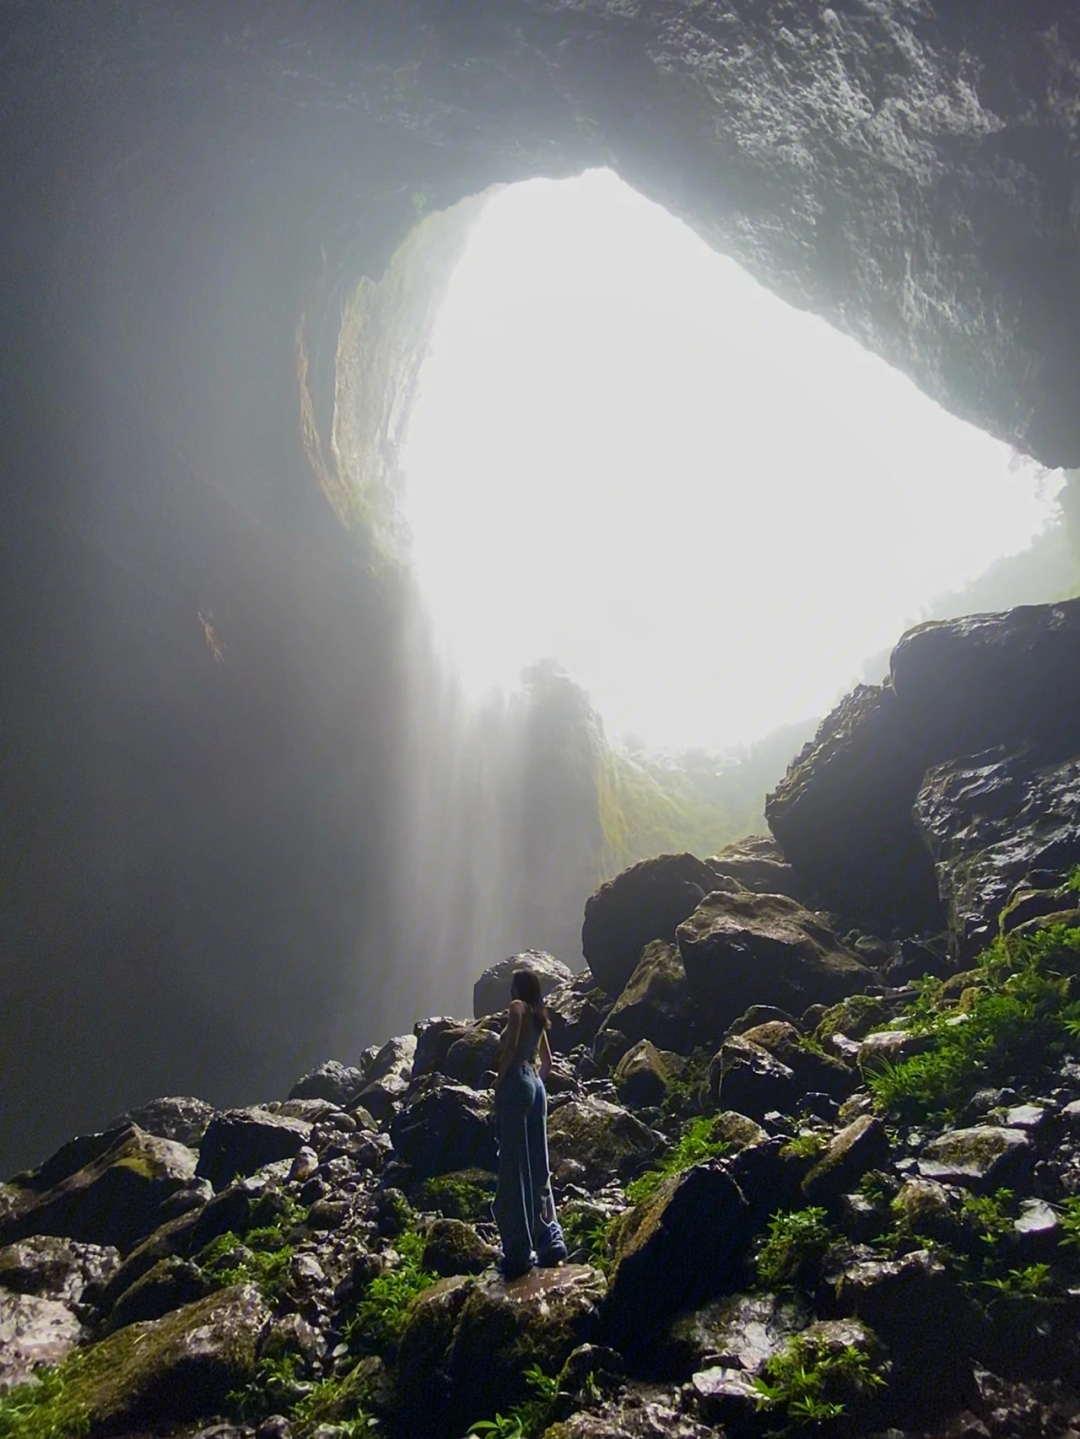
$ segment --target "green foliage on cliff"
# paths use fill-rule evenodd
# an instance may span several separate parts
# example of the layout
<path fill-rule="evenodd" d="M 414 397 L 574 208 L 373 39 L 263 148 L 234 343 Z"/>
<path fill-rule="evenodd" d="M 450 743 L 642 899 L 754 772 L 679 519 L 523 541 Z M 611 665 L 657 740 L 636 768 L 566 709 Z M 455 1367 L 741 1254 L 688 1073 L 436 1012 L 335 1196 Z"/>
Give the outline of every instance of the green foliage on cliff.
<path fill-rule="evenodd" d="M 880 1111 L 898 1120 L 917 1122 L 929 1117 L 955 1117 L 978 1087 L 1013 1085 L 1039 1076 L 1080 1046 L 1080 929 L 1058 924 L 1025 937 L 1014 934 L 999 937 L 981 957 L 961 1001 L 938 982 L 929 982 L 904 1016 L 906 1027 L 933 1040 L 927 1051 L 893 1064 L 884 1063 L 867 1079 Z"/>

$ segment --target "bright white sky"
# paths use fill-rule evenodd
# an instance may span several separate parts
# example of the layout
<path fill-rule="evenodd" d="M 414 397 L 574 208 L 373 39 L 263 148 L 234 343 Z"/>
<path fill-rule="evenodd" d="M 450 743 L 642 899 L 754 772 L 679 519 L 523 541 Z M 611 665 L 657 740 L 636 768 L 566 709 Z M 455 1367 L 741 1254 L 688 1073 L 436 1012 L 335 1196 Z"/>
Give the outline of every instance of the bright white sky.
<path fill-rule="evenodd" d="M 469 240 L 436 321 L 402 460 L 413 561 L 440 648 L 474 699 L 513 689 L 524 666 L 551 656 L 586 688 L 614 738 L 632 732 L 652 748 L 717 750 L 761 737 L 784 722 L 822 715 L 855 679 L 867 657 L 890 646 L 932 598 L 977 576 L 997 557 L 1024 549 L 1051 515 L 1060 478 L 1010 464 L 1010 449 L 945 413 L 902 376 L 818 319 L 790 309 L 670 215 L 603 170 L 573 180 L 520 183 L 493 194 Z"/>

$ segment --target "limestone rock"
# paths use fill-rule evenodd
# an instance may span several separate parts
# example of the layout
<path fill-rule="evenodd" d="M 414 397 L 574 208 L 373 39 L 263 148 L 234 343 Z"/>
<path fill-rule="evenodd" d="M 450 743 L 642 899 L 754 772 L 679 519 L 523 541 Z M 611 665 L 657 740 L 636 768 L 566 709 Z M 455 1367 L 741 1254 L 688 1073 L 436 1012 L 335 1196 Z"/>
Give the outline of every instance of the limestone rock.
<path fill-rule="evenodd" d="M 344 1110 L 355 1100 L 367 1081 L 367 1076 L 358 1068 L 347 1066 L 335 1060 L 325 1062 L 299 1079 L 289 1092 L 288 1099 L 314 1099 L 327 1101 Z"/>
<path fill-rule="evenodd" d="M 803 1182 L 803 1192 L 812 1204 L 834 1199 L 855 1186 L 865 1173 L 886 1163 L 889 1155 L 889 1142 L 884 1126 L 876 1117 L 862 1115 L 834 1136 Z"/>
<path fill-rule="evenodd" d="M 767 836 L 751 836 L 728 846 L 706 861 L 716 874 L 737 881 L 740 885 L 757 893 L 782 894 L 804 903 L 804 895 L 792 868 L 775 839 Z"/>
<path fill-rule="evenodd" d="M 662 1103 L 670 1082 L 669 1072 L 656 1047 L 648 1040 L 641 1040 L 622 1057 L 614 1069 L 613 1077 L 620 1099 L 631 1108 L 640 1108 L 658 1106 Z"/>
<path fill-rule="evenodd" d="M 933 1046 L 933 1038 L 900 1028 L 890 1028 L 867 1034 L 858 1046 L 856 1062 L 861 1072 L 870 1072 L 884 1064 L 895 1064 L 915 1054 L 922 1052 Z"/>
<path fill-rule="evenodd" d="M 659 1047 L 685 1053 L 691 1046 L 695 1023 L 695 1008 L 690 993 L 684 964 L 677 945 L 658 939 L 646 945 L 634 970 L 607 1017 L 605 1024 L 625 1035 L 632 1043 L 646 1038 Z"/>
<path fill-rule="evenodd" d="M 617 1177 L 628 1178 L 659 1148 L 659 1139 L 654 1132 L 620 1106 L 592 1097 L 564 1102 L 550 1114 L 548 1122 L 549 1149 L 554 1173 L 559 1176 L 569 1166 L 581 1175 L 583 1182 L 590 1187 L 601 1185 Z"/>
<path fill-rule="evenodd" d="M 929 1141 L 919 1157 L 919 1171 L 923 1176 L 945 1183 L 957 1183 L 969 1188 L 990 1189 L 1012 1184 L 1029 1169 L 1033 1161 L 1033 1149 L 1027 1134 L 1021 1130 L 987 1125 L 949 1131 Z"/>
<path fill-rule="evenodd" d="M 380 1123 L 385 1123 L 395 1112 L 407 1092 L 417 1050 L 417 1036 L 405 1035 L 390 1039 L 375 1055 L 368 1077 L 368 1081 L 359 1092 L 354 1102 L 362 1106 Z"/>
<path fill-rule="evenodd" d="M 34 1234 L 52 1234 L 116 1248 L 124 1253 L 157 1227 L 162 1203 L 195 1181 L 196 1155 L 184 1146 L 152 1136 L 134 1126 L 73 1141 L 21 1183 L 10 1187 L 14 1197 L 11 1211 L 0 1223 L 0 1242 L 9 1242 Z"/>
<path fill-rule="evenodd" d="M 68 1306 L 58 1301 L 0 1288 L 0 1394 L 31 1379 L 36 1368 L 59 1364 L 79 1341 L 82 1332 L 80 1322 Z"/>
<path fill-rule="evenodd" d="M 1057 765 L 1039 766 L 1037 751 L 1027 747 L 1009 750 L 998 748 L 931 767 L 918 793 L 914 814 L 918 828 L 933 857 L 950 929 L 962 959 L 971 958 L 995 936 L 999 918 L 1027 874 L 1045 869 L 1063 876 L 1080 858 L 1080 761 L 1071 759 Z M 1024 917 L 1045 924 L 1053 912 L 1041 906 L 1042 914 Z M 1060 900 L 1057 910 L 1075 909 L 1075 895 Z"/>
<path fill-rule="evenodd" d="M 799 1297 L 770 1294 L 737 1294 L 712 1301 L 701 1308 L 676 1317 L 657 1344 L 658 1360 L 663 1374 L 675 1379 L 688 1378 L 691 1373 L 716 1366 L 740 1371 L 749 1376 L 761 1373 L 767 1361 L 783 1349 L 787 1341 L 810 1323 L 810 1313 Z"/>
<path fill-rule="evenodd" d="M 638 1206 L 621 1226 L 604 1315 L 604 1331 L 607 1341 L 624 1352 L 640 1350 L 649 1343 L 656 1329 L 678 1311 L 690 1309 L 716 1294 L 729 1279 L 743 1254 L 748 1237 L 749 1210 L 744 1195 L 721 1160 L 693 1167 L 666 1180 L 655 1193 Z"/>
<path fill-rule="evenodd" d="M 692 992 L 712 1010 L 719 1024 L 729 1023 L 753 1004 L 769 1004 L 797 1014 L 813 1003 L 833 1003 L 871 983 L 872 973 L 844 948 L 825 920 L 784 896 L 754 894 L 744 890 L 734 894 L 718 892 L 709 896 L 677 930 L 677 941 Z"/>
<path fill-rule="evenodd" d="M 460 1435 L 478 1415 L 504 1412 L 527 1396 L 522 1355 L 548 1373 L 556 1373 L 572 1351 L 593 1334 L 605 1288 L 603 1276 L 584 1266 L 568 1265 L 555 1269 L 535 1269 L 522 1278 L 507 1282 L 497 1275 L 443 1280 L 420 1296 L 411 1306 L 399 1346 L 395 1383 L 400 1415 L 414 1430 L 439 1439 Z"/>
<path fill-rule="evenodd" d="M 442 1071 L 450 1078 L 477 1090 L 483 1086 L 485 1076 L 497 1071 L 500 1046 L 499 1033 L 494 1030 L 470 1027 L 453 1041 L 448 1049 Z"/>
<path fill-rule="evenodd" d="M 390 1134 L 394 1149 L 402 1160 L 413 1167 L 418 1175 L 428 1177 L 470 1168 L 495 1169 L 497 1162 L 491 1097 L 432 1074 L 419 1081 L 391 1123 Z"/>
<path fill-rule="evenodd" d="M 238 1176 L 250 1175 L 264 1166 L 278 1160 L 292 1160 L 310 1138 L 312 1126 L 308 1123 L 278 1115 L 256 1106 L 246 1109 L 229 1110 L 216 1114 L 206 1132 L 199 1149 L 198 1174 L 210 1180 L 215 1189 L 221 1189 Z"/>
<path fill-rule="evenodd" d="M 545 995 L 558 986 L 572 982 L 575 976 L 571 969 L 548 952 L 530 949 L 509 957 L 486 969 L 475 983 L 473 993 L 473 1014 L 478 1019 L 507 1010 L 510 1000 L 511 979 L 516 970 L 527 969 L 534 973 L 540 981 L 541 993 Z"/>
<path fill-rule="evenodd" d="M 188 1096 L 167 1096 L 155 1099 L 116 1118 L 104 1127 L 105 1131 L 135 1125 L 151 1135 L 197 1149 L 214 1113 L 213 1106 L 203 1100 Z"/>
<path fill-rule="evenodd" d="M 602 886 L 586 903 L 581 947 L 595 979 L 609 995 L 619 995 L 633 975 L 645 946 L 654 940 L 673 941 L 677 927 L 721 881 L 706 863 L 689 854 L 665 855 L 636 864 Z"/>
<path fill-rule="evenodd" d="M 121 1261 L 117 1249 L 49 1235 L 34 1235 L 0 1249 L 0 1288 L 59 1301 L 69 1305 L 78 1305 L 87 1293 L 96 1297 L 118 1269 Z"/>

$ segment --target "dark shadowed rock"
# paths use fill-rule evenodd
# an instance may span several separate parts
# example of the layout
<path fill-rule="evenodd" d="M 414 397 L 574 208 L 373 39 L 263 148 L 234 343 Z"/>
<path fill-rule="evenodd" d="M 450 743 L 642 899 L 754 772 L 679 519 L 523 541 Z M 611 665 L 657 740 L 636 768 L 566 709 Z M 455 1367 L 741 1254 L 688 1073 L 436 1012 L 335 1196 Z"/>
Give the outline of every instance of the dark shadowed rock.
<path fill-rule="evenodd" d="M 604 1333 L 608 1342 L 624 1352 L 643 1351 L 658 1328 L 679 1311 L 692 1308 L 719 1292 L 733 1274 L 748 1240 L 749 1209 L 744 1195 L 722 1161 L 695 1166 L 669 1179 L 622 1222 L 604 1313 Z"/>
<path fill-rule="evenodd" d="M 449 1047 L 468 1027 L 463 1021 L 447 1016 L 439 1016 L 420 1021 L 414 1026 L 416 1045 L 408 1078 L 416 1078 L 422 1075 L 439 1071 Z"/>
<path fill-rule="evenodd" d="M 292 1159 L 310 1139 L 312 1127 L 309 1123 L 273 1114 L 264 1108 L 256 1107 L 225 1111 L 214 1116 L 200 1147 L 197 1175 L 210 1180 L 215 1189 L 221 1189 L 237 1176 L 251 1175 L 260 1168 L 277 1160 Z"/>
<path fill-rule="evenodd" d="M 579 1174 L 587 1185 L 598 1186 L 618 1177 L 628 1178 L 660 1147 L 660 1141 L 656 1133 L 621 1107 L 593 1097 L 561 1103 L 549 1116 L 548 1133 L 553 1172 L 559 1176 L 566 1170 Z"/>
<path fill-rule="evenodd" d="M 472 1224 L 453 1218 L 441 1218 L 432 1223 L 426 1233 L 422 1262 L 424 1268 L 442 1277 L 477 1274 L 496 1262 L 499 1256 L 499 1251 L 483 1241 Z"/>
<path fill-rule="evenodd" d="M 497 1071 L 500 1046 L 500 1038 L 497 1030 L 471 1027 L 455 1039 L 448 1049 L 442 1068 L 447 1077 L 474 1088 L 482 1088 L 485 1075 Z"/>
<path fill-rule="evenodd" d="M 889 1140 L 882 1122 L 873 1116 L 860 1116 L 834 1136 L 803 1182 L 802 1190 L 811 1203 L 819 1203 L 833 1199 L 855 1187 L 864 1174 L 887 1163 L 889 1155 Z"/>
<path fill-rule="evenodd" d="M 596 1406 L 571 1414 L 568 1419 L 552 1427 L 548 1432 L 548 1439 L 716 1439 L 716 1429 L 686 1412 L 681 1398 L 672 1395 L 670 1389 L 645 1392 L 633 1389 L 614 1395 L 598 1413 Z"/>
<path fill-rule="evenodd" d="M 1003 912 L 1026 877 L 1034 871 L 1048 871 L 1062 877 L 1080 860 L 1080 760 L 1039 767 L 1037 752 L 1029 747 L 1010 751 L 1001 748 L 934 766 L 928 771 L 915 803 L 915 822 L 934 860 L 949 927 L 961 959 L 971 958 L 993 938 Z M 1009 928 L 1017 927 L 1031 919 L 1046 919 L 1055 911 L 1054 897 L 1043 892 L 1041 903 L 1028 902 L 1025 912 L 1021 890 L 1019 915 Z M 1055 905 L 1059 912 L 1075 907 L 1076 895 L 1063 895 Z"/>
<path fill-rule="evenodd" d="M 494 1169 L 497 1161 L 491 1097 L 432 1074 L 419 1081 L 392 1121 L 390 1135 L 396 1153 L 421 1176 L 428 1177 L 471 1168 Z"/>
<path fill-rule="evenodd" d="M 345 1108 L 354 1101 L 366 1082 L 365 1074 L 358 1068 L 347 1066 L 336 1060 L 329 1060 L 306 1074 L 294 1084 L 288 1095 L 289 1100 L 304 1099 L 325 1100 L 341 1108 Z"/>
<path fill-rule="evenodd" d="M 619 1061 L 614 1070 L 613 1078 L 621 1101 L 632 1108 L 655 1107 L 662 1103 L 669 1086 L 671 1077 L 664 1061 L 654 1045 L 648 1040 L 640 1040 Z"/>
<path fill-rule="evenodd" d="M 737 881 L 740 885 L 757 893 L 783 894 L 805 903 L 805 897 L 793 871 L 776 840 L 767 836 L 752 836 L 728 846 L 706 861 L 717 875 Z"/>
<path fill-rule="evenodd" d="M 556 1269 L 536 1269 L 519 1280 L 505 1281 L 496 1275 L 470 1279 L 446 1279 L 421 1295 L 411 1306 L 400 1343 L 395 1382 L 399 1413 L 412 1430 L 438 1439 L 461 1435 L 476 1416 L 505 1411 L 528 1396 L 525 1362 L 538 1364 L 546 1373 L 556 1373 L 575 1348 L 592 1337 L 605 1288 L 603 1276 L 591 1268 L 569 1265 Z"/>
<path fill-rule="evenodd" d="M 833 1003 L 871 983 L 874 974 L 843 946 L 822 915 L 806 910 L 786 896 L 754 894 L 742 889 L 735 893 L 714 892 L 677 929 L 677 940 L 691 990 L 721 1026 L 731 1022 L 753 1004 L 770 1004 L 795 1014 L 814 1003 Z"/>
<path fill-rule="evenodd" d="M 580 1044 L 591 1045 L 603 1020 L 605 1011 L 610 1005 L 610 999 L 597 984 L 590 971 L 586 970 L 572 981 L 554 988 L 545 998 L 552 1024 L 548 1037 L 553 1049 L 566 1053 Z"/>
<path fill-rule="evenodd" d="M 107 1332 L 114 1332 L 133 1322 L 157 1319 L 184 1305 L 204 1298 L 214 1286 L 210 1280 L 197 1265 L 188 1260 L 174 1256 L 161 1260 L 122 1294 L 108 1315 Z"/>
<path fill-rule="evenodd" d="M 154 1137 L 133 1126 L 106 1134 L 73 1141 L 21 1184 L 8 1186 L 12 1202 L 7 1216 L 0 1221 L 0 1242 L 10 1242 L 34 1234 L 53 1234 L 102 1245 L 113 1245 L 123 1253 L 159 1226 L 161 1208 L 166 1201 L 195 1182 L 197 1156 L 182 1144 Z"/>
<path fill-rule="evenodd" d="M 681 954 L 674 943 L 658 939 L 646 945 L 634 970 L 607 1017 L 605 1025 L 622 1032 L 632 1043 L 645 1038 L 661 1048 L 685 1052 L 692 1046 L 696 1015 Z"/>
<path fill-rule="evenodd" d="M 673 941 L 677 927 L 721 881 L 706 863 L 689 854 L 665 855 L 636 864 L 602 886 L 586 903 L 582 937 L 582 951 L 598 983 L 610 995 L 619 995 L 632 976 L 645 946 L 654 940 Z"/>
<path fill-rule="evenodd" d="M 475 983 L 473 993 L 473 1014 L 478 1019 L 506 1010 L 509 1004 L 511 981 L 515 970 L 528 969 L 539 978 L 542 995 L 546 996 L 552 989 L 572 981 L 575 976 L 571 969 L 548 952 L 530 949 L 511 956 L 488 968 Z"/>
<path fill-rule="evenodd" d="M 107 1131 L 133 1124 L 149 1134 L 197 1149 L 214 1113 L 214 1107 L 201 1099 L 187 1096 L 167 1096 L 155 1099 L 116 1118 L 103 1128 Z"/>
<path fill-rule="evenodd" d="M 780 1020 L 773 1020 L 741 1031 L 740 1037 L 765 1049 L 792 1071 L 799 1094 L 815 1093 L 824 1094 L 838 1100 L 845 1099 L 856 1085 L 856 1075 L 838 1059 L 827 1056 L 814 1047 L 806 1044 L 793 1024 Z"/>
<path fill-rule="evenodd" d="M 797 1089 L 794 1072 L 763 1047 L 741 1036 L 731 1036 L 721 1047 L 710 1066 L 710 1089 L 716 1104 L 752 1118 L 760 1118 L 770 1111 L 790 1109 L 796 1097 Z"/>

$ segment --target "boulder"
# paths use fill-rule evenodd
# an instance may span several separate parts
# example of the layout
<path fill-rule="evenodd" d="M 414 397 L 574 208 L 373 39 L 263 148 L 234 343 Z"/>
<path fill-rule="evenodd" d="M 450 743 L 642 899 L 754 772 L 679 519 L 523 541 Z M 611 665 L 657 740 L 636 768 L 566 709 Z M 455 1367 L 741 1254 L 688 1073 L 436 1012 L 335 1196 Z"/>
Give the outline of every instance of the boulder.
<path fill-rule="evenodd" d="M 418 1037 L 414 1034 L 395 1037 L 387 1042 L 375 1055 L 368 1073 L 368 1081 L 352 1102 L 361 1106 L 380 1123 L 386 1123 L 395 1112 L 407 1092 L 417 1051 Z"/>
<path fill-rule="evenodd" d="M 679 1311 L 691 1309 L 717 1294 L 735 1273 L 749 1238 L 749 1205 L 723 1161 L 712 1161 L 673 1175 L 622 1221 L 604 1311 L 604 1340 L 625 1353 L 643 1352 L 657 1330 Z"/>
<path fill-rule="evenodd" d="M 736 1294 L 712 1301 L 703 1307 L 675 1318 L 657 1343 L 657 1364 L 664 1377 L 677 1380 L 687 1379 L 694 1372 L 714 1366 L 737 1369 L 747 1375 L 760 1374 L 768 1360 L 781 1351 L 792 1336 L 807 1326 L 811 1317 L 805 1304 L 798 1296 L 767 1294 Z"/>
<path fill-rule="evenodd" d="M 477 1090 L 485 1084 L 485 1075 L 497 1072 L 500 1047 L 500 1037 L 498 1032 L 488 1029 L 470 1027 L 455 1039 L 447 1051 L 441 1071 L 448 1077 Z"/>
<path fill-rule="evenodd" d="M 567 1265 L 554 1269 L 535 1269 L 521 1278 L 509 1282 L 496 1275 L 444 1280 L 415 1299 L 406 1318 L 395 1368 L 395 1390 L 399 1417 L 411 1432 L 421 1432 L 432 1439 L 457 1439 L 477 1418 L 509 1410 L 529 1395 L 524 1368 L 535 1363 L 547 1374 L 555 1374 L 576 1347 L 592 1337 L 605 1291 L 603 1275 L 585 1266 Z"/>
<path fill-rule="evenodd" d="M 152 1135 L 197 1149 L 215 1112 L 213 1106 L 203 1100 L 188 1096 L 167 1096 L 155 1099 L 116 1118 L 104 1127 L 106 1131 L 134 1125 Z"/>
<path fill-rule="evenodd" d="M 263 1108 L 256 1107 L 224 1111 L 215 1115 L 200 1145 L 197 1174 L 211 1182 L 217 1191 L 238 1176 L 251 1175 L 264 1166 L 278 1160 L 292 1159 L 310 1139 L 312 1128 L 311 1123 L 274 1114 Z"/>
<path fill-rule="evenodd" d="M 82 1334 L 80 1321 L 69 1307 L 60 1301 L 0 1288 L 0 1394 L 32 1379 L 35 1368 L 58 1365 L 77 1344 Z"/>
<path fill-rule="evenodd" d="M 920 1175 L 945 1184 L 953 1183 L 978 1190 L 990 1190 L 1013 1185 L 1029 1171 L 1034 1159 L 1034 1151 L 1027 1133 L 1019 1129 L 986 1125 L 949 1131 L 929 1141 L 921 1152 L 918 1162 Z"/>
<path fill-rule="evenodd" d="M 586 901 L 582 938 L 582 951 L 596 980 L 609 995 L 619 995 L 632 976 L 645 946 L 654 940 L 673 941 L 677 927 L 721 881 L 709 865 L 689 854 L 665 855 L 640 862 L 605 884 Z"/>
<path fill-rule="evenodd" d="M 870 1073 L 886 1064 L 894 1064 L 933 1047 L 934 1037 L 899 1028 L 890 1028 L 867 1034 L 858 1046 L 856 1057 L 856 1064 L 861 1072 Z"/>
<path fill-rule="evenodd" d="M 432 1222 L 426 1233 L 422 1262 L 423 1268 L 443 1277 L 477 1274 L 498 1260 L 500 1252 L 481 1239 L 473 1225 L 458 1219 L 442 1218 Z"/>
<path fill-rule="evenodd" d="M 804 1180 L 802 1186 L 803 1192 L 812 1204 L 827 1202 L 854 1188 L 865 1173 L 886 1164 L 889 1156 L 889 1140 L 882 1122 L 874 1116 L 865 1115 L 856 1119 L 833 1137 Z"/>
<path fill-rule="evenodd" d="M 661 1141 L 656 1133 L 620 1106 L 591 1096 L 565 1102 L 551 1112 L 548 1122 L 549 1146 L 553 1171 L 557 1177 L 574 1178 L 592 1189 L 617 1178 L 628 1179 L 659 1149 Z"/>
<path fill-rule="evenodd" d="M 714 892 L 677 929 L 677 939 L 691 989 L 720 1026 L 730 1023 L 752 1004 L 768 1004 L 796 1014 L 815 1002 L 830 1004 L 867 986 L 875 977 L 855 956 L 845 949 L 822 915 L 806 910 L 786 896 L 756 895 L 744 889 L 735 893 Z"/>
<path fill-rule="evenodd" d="M 486 969 L 475 983 L 473 993 L 473 1016 L 478 1019 L 507 1010 L 510 1000 L 510 987 L 514 972 L 520 969 L 530 970 L 539 979 L 542 994 L 546 996 L 552 989 L 574 981 L 574 971 L 546 951 L 529 949 L 509 957 Z"/>
<path fill-rule="evenodd" d="M 743 887 L 758 893 L 783 894 L 802 902 L 804 897 L 794 872 L 775 839 L 768 836 L 751 836 L 728 846 L 706 861 L 710 868 L 719 876 L 734 880 Z"/>
<path fill-rule="evenodd" d="M 566 1053 L 580 1045 L 591 1045 L 603 1020 L 609 1001 L 605 993 L 597 984 L 590 971 L 586 970 L 570 982 L 557 986 L 546 995 L 545 999 L 552 1024 L 548 1039 L 554 1051 Z"/>
<path fill-rule="evenodd" d="M 106 1326 L 107 1332 L 116 1331 L 134 1322 L 159 1318 L 185 1305 L 205 1297 L 215 1286 L 197 1265 L 188 1260 L 173 1256 L 162 1259 L 123 1292 L 109 1313 Z"/>
<path fill-rule="evenodd" d="M 294 1084 L 288 1095 L 288 1100 L 325 1100 L 339 1108 L 345 1109 L 355 1100 L 367 1081 L 365 1074 L 358 1068 L 347 1066 L 336 1060 L 329 1060 L 303 1076 Z"/>
<path fill-rule="evenodd" d="M 0 1243 L 7 1243 L 35 1234 L 57 1235 L 127 1251 L 159 1226 L 161 1207 L 172 1196 L 196 1182 L 196 1156 L 188 1147 L 147 1134 L 133 1125 L 101 1135 L 82 1137 L 67 1144 L 42 1167 L 9 1186 L 8 1212 L 0 1222 Z"/>
<path fill-rule="evenodd" d="M 636 1389 L 626 1389 L 612 1396 L 598 1412 L 596 1404 L 570 1416 L 547 1431 L 545 1439 L 717 1439 L 717 1430 L 688 1413 L 681 1399 L 667 1391 L 659 1393 L 654 1390 L 643 1393 Z"/>
<path fill-rule="evenodd" d="M 257 1341 L 270 1316 L 259 1291 L 249 1286 L 235 1286 L 155 1320 L 128 1326 L 89 1349 L 77 1374 L 69 1382 L 65 1396 L 87 1414 L 87 1433 L 101 1437 L 169 1428 L 223 1411 L 228 1394 L 242 1389 L 255 1378 Z"/>
<path fill-rule="evenodd" d="M 72 1306 L 97 1297 L 119 1268 L 120 1257 L 116 1247 L 89 1244 L 57 1236 L 35 1235 L 0 1249 L 0 1289 L 56 1300 Z"/>
<path fill-rule="evenodd" d="M 732 1036 L 724 1042 L 710 1065 L 710 1092 L 715 1102 L 722 1107 L 756 1119 L 773 1110 L 786 1110 L 794 1104 L 797 1087 L 793 1071 L 761 1046 L 741 1036 Z"/>
<path fill-rule="evenodd" d="M 911 933 L 932 926 L 939 910 L 933 868 L 911 821 L 911 810 L 927 761 L 916 737 L 911 736 L 891 685 L 859 685 L 823 720 L 814 739 L 803 748 L 766 802 L 766 818 L 799 880 L 816 903 L 856 920 L 885 925 L 900 924 Z"/>
<path fill-rule="evenodd" d="M 621 1101 L 632 1109 L 659 1106 L 663 1101 L 669 1087 L 670 1077 L 668 1070 L 656 1047 L 648 1040 L 641 1040 L 624 1055 L 615 1067 L 613 1078 Z"/>
<path fill-rule="evenodd" d="M 391 1123 L 390 1135 L 396 1154 L 422 1178 L 472 1168 L 495 1169 L 497 1162 L 491 1097 L 437 1075 L 429 1075 L 417 1083 Z"/>
<path fill-rule="evenodd" d="M 992 939 L 1019 887 L 1032 872 L 1049 871 L 1061 876 L 1080 861 L 1080 759 L 1040 767 L 1037 751 L 1028 746 L 1012 750 L 998 748 L 931 767 L 918 793 L 914 811 L 916 825 L 935 862 L 937 881 L 955 947 L 961 959 L 969 960 Z M 1047 922 L 1053 913 L 1076 908 L 1076 893 L 1063 896 L 1055 903 L 1045 892 L 1024 906 L 1022 898 L 1012 928 L 1020 928 L 1027 922 Z"/>
<path fill-rule="evenodd" d="M 742 1031 L 740 1037 L 763 1048 L 789 1068 L 794 1075 L 796 1088 L 800 1094 L 814 1093 L 826 1095 L 838 1101 L 847 1097 L 856 1084 L 856 1077 L 846 1064 L 822 1053 L 818 1048 L 805 1044 L 794 1024 L 780 1020 L 774 1020 Z"/>
<path fill-rule="evenodd" d="M 634 970 L 607 1017 L 604 1024 L 618 1030 L 632 1042 L 647 1039 L 659 1047 L 685 1053 L 692 1047 L 695 1028 L 695 1010 L 682 957 L 677 946 L 669 941 L 657 940 L 646 945 Z"/>

